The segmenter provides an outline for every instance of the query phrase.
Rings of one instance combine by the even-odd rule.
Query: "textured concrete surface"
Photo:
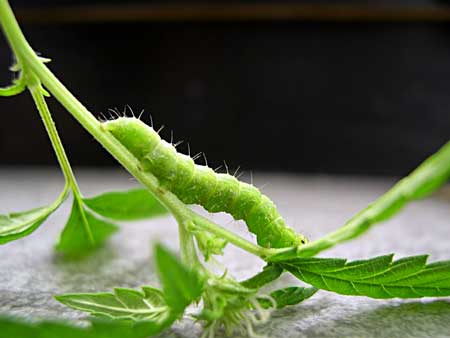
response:
[[[106,291],[116,286],[131,287],[156,283],[150,248],[152,241],[159,240],[176,249],[177,245],[176,223],[168,216],[149,221],[122,224],[121,230],[107,245],[96,252],[88,259],[80,261],[66,261],[54,253],[53,245],[58,234],[67,219],[69,203],[65,203],[48,221],[29,237],[0,247],[0,312],[36,318],[61,317],[73,319],[84,318],[84,314],[62,306],[52,299],[52,295],[65,292]],[[272,320],[258,331],[272,337],[450,337],[450,299],[394,300],[375,300],[359,297],[345,297],[322,291],[304,303],[275,313]],[[289,223],[312,239],[336,228],[352,215],[387,189],[394,181],[390,179],[316,176],[296,176],[255,174],[256,185],[265,185],[263,191],[274,200]],[[376,227],[363,237],[325,252],[321,256],[339,256],[353,259],[394,252],[399,256],[430,253],[432,260],[450,258],[450,193],[444,189],[432,198],[412,204],[394,219]],[[45,169],[27,170],[0,168],[0,213],[29,209],[52,201],[62,188],[63,183],[58,171]],[[93,170],[78,170],[77,175],[84,194],[90,196],[111,189],[126,189],[137,185],[123,171]],[[230,246],[221,260],[237,278],[244,278],[260,269],[262,262],[247,254]],[[185,319],[163,336],[178,337],[198,337],[200,327]],[[210,215],[216,221],[250,238],[244,226],[225,215]],[[299,284],[294,278],[287,275],[278,282],[278,286]]]

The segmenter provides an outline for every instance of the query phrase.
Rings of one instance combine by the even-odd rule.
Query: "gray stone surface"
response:
[[[61,317],[73,319],[83,318],[84,314],[64,307],[52,299],[52,295],[67,292],[110,290],[113,286],[132,287],[156,283],[150,248],[153,241],[162,241],[173,248],[177,249],[177,234],[175,222],[169,216],[143,222],[126,223],[107,245],[96,252],[88,259],[80,261],[66,261],[53,252],[53,245],[58,234],[67,219],[69,202],[29,237],[0,247],[0,312],[36,318]],[[258,330],[270,337],[450,337],[450,303],[448,299],[396,300],[375,300],[359,297],[344,297],[321,291],[305,303],[274,313],[272,321]],[[270,175],[256,174],[255,179],[257,185],[266,184],[263,190],[275,201],[290,224],[313,239],[336,228],[352,215],[383,192],[393,183],[392,179],[341,177]],[[394,219],[374,228],[364,237],[329,250],[321,255],[354,258],[362,258],[394,252],[399,256],[430,253],[432,260],[449,258],[450,222],[450,194],[445,189],[432,198],[412,204]],[[0,169],[0,212],[18,211],[45,204],[56,198],[63,184],[58,171],[51,169],[24,170],[11,168]],[[123,171],[98,170],[77,170],[82,190],[87,197],[111,189],[124,189],[137,185]],[[230,245],[219,265],[224,263],[237,278],[247,277],[261,268],[263,262]],[[177,337],[197,337],[201,331],[198,326],[187,320],[183,320],[164,336]],[[225,214],[210,215],[216,221],[250,238],[243,224],[233,221]],[[286,275],[278,282],[278,286],[298,284],[296,280]]]

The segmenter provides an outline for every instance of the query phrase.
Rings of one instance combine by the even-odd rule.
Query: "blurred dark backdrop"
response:
[[[148,122],[151,113],[156,126],[167,125],[162,134],[168,140],[173,129],[175,140],[188,140],[193,153],[204,151],[211,167],[220,165],[224,159],[232,168],[241,165],[243,169],[358,174],[405,174],[450,138],[450,11],[446,1],[388,1],[312,2],[298,1],[276,2],[246,1],[194,3],[188,1],[164,3],[143,1],[121,6],[121,1],[11,1],[28,39],[37,51],[54,60],[49,66],[69,89],[96,115],[115,107],[121,110],[127,103],[138,113],[145,108],[143,119]],[[55,159],[30,97],[26,92],[18,97],[0,99],[0,165],[55,164]],[[54,99],[49,99],[50,106],[72,163],[76,165],[113,165],[114,161],[72,118]],[[0,80],[6,85],[12,76],[7,70],[12,60],[4,39],[0,43]]]

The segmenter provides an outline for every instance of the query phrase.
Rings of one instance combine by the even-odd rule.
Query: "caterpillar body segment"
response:
[[[274,203],[254,186],[237,180],[233,175],[217,173],[207,166],[195,164],[191,157],[178,153],[173,145],[161,139],[158,133],[138,119],[134,118],[123,117],[103,123],[104,127],[138,159],[143,170],[151,172],[165,188],[174,193],[183,203],[200,205],[210,212],[227,212],[237,220],[244,220],[250,232],[256,235],[258,244],[265,247],[281,248],[306,244],[306,239],[285,224]]]

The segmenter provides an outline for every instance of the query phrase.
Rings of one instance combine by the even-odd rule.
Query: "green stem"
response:
[[[29,84],[28,88],[32,96],[48,134],[59,163],[61,167],[63,173],[67,181],[76,194],[82,195],[81,194],[70,164],[57,131],[54,122],[52,118],[45,100],[42,93],[41,88],[39,83],[35,84]]]
[[[25,90],[26,86],[22,72],[19,76],[19,78],[15,79],[11,85],[6,87],[1,87],[0,90],[0,96],[5,96],[3,97],[12,96],[19,94]]]
[[[1,24],[7,39],[21,64],[31,70],[54,96],[88,132],[125,168],[141,183],[149,189],[159,201],[167,207],[177,220],[180,226],[180,239],[183,256],[192,263],[196,260],[194,256],[196,251],[191,234],[186,230],[186,222],[192,219],[193,212],[174,195],[161,186],[156,178],[150,173],[142,170],[137,159],[118,141],[107,131],[103,128],[101,124],[65,87],[51,72],[31,48],[24,36],[7,1],[0,0],[0,12]],[[245,250],[265,257],[268,253],[267,249],[261,248],[230,233],[212,222],[208,222],[208,230],[224,235],[226,239]]]
[[[426,160],[408,176],[404,178],[397,183],[387,192],[366,208],[357,214],[339,229],[317,240],[297,249],[297,256],[307,257],[312,256],[339,243],[350,240],[359,236],[370,229],[375,224],[387,220],[397,213],[409,202],[428,196],[448,181],[450,174],[450,141],[441,148],[441,149]]]
[[[43,95],[43,88],[42,88],[38,78],[32,74],[27,74],[28,82],[28,87],[44,124],[56,155],[64,176],[73,193],[75,201],[78,204],[84,227],[90,243],[95,246],[95,240],[89,223],[86,217],[83,206],[82,195],[70,164],[53,120],[46,102]]]
[[[260,247],[195,214],[174,195],[159,185],[158,181],[151,173],[142,171],[138,161],[126,148],[102,127],[101,123],[79,102],[49,70],[28,44],[19,27],[13,13],[6,0],[0,0],[0,23],[20,65],[25,68],[29,68],[56,98],[90,134],[112,154],[120,164],[124,167],[168,208],[176,218],[180,226],[180,238],[183,256],[190,260],[194,260],[195,249],[192,236],[187,230],[186,225],[187,220],[195,220],[196,225],[221,237],[249,252],[264,258],[274,254],[294,252],[301,256],[311,256],[336,244],[356,237],[368,230],[373,224],[385,220],[393,215],[409,201],[422,197],[436,189],[446,181],[450,174],[450,142],[431,158],[426,161],[408,177],[402,180],[374,203],[354,217],[341,228],[334,232],[314,242],[297,248],[275,249],[268,249]]]
[[[134,176],[142,183],[164,203],[164,193],[161,189],[156,178],[148,172],[144,172],[140,169],[138,160],[118,141],[108,132],[102,128],[101,124],[63,85],[50,71],[35,53],[29,45],[19,27],[10,6],[6,0],[0,0],[0,12],[1,24],[8,41],[16,54],[20,59],[23,65],[26,65],[39,79],[44,85],[87,131],[101,144]]]
[[[30,69],[56,98],[94,138],[106,148],[118,161],[123,166],[155,195],[174,215],[178,219],[183,219],[179,212],[181,208],[173,203],[174,199],[169,197],[170,193],[161,188],[156,178],[152,174],[141,171],[138,160],[110,134],[102,128],[100,122],[95,119],[92,115],[64,86],[50,71],[32,49],[26,40],[21,30],[7,1],[5,0],[0,0],[0,12],[1,24],[7,39],[22,66]],[[189,245],[182,242],[182,246]],[[58,156],[63,155],[60,151]],[[70,171],[64,170],[65,174]],[[70,174],[67,179],[71,180]]]
[[[235,234],[207,219],[199,215],[192,212],[192,216],[194,224],[198,228],[216,235],[224,239],[238,247],[248,252],[258,256],[263,259],[278,253],[285,250],[281,249],[271,249],[262,247],[255,244]]]
[[[202,267],[198,257],[192,234],[188,232],[186,223],[182,220],[178,220],[179,227],[179,238],[181,254],[182,261],[187,262],[192,266]]]
[[[67,181],[66,180],[63,190],[58,197],[57,200],[54,201],[51,208],[53,209],[51,210],[56,210],[68,196],[69,191],[70,187]]]

